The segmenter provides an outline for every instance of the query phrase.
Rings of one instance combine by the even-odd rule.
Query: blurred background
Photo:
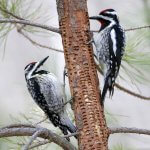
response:
[[[36,105],[27,91],[26,83],[24,77],[24,68],[29,62],[38,61],[49,55],[50,57],[43,67],[49,71],[54,73],[60,80],[63,84],[64,57],[62,52],[57,52],[53,49],[63,50],[61,38],[59,34],[46,31],[38,28],[20,25],[0,24],[0,127],[14,123],[36,123],[44,118],[44,114]],[[141,30],[137,30],[126,32],[127,43],[126,46],[126,52],[120,73],[120,75],[117,80],[117,83],[133,91],[145,96],[150,96],[150,84],[149,80],[150,72],[150,29],[142,29]],[[135,127],[150,130],[150,101],[146,100],[142,100],[127,94],[115,88],[115,92],[112,99],[107,98],[105,103],[107,122],[108,126],[117,127]],[[89,16],[96,15],[102,10],[108,8],[112,8],[116,10],[120,19],[120,24],[126,29],[147,25],[150,25],[150,0],[137,0],[139,1],[131,0],[111,0],[107,1],[97,0],[88,0],[88,6]],[[7,9],[14,14],[26,19],[39,23],[53,26],[54,27],[58,27],[58,17],[56,9],[56,4],[54,0],[0,0],[0,8]],[[116,134],[109,137],[109,149],[114,150],[150,150],[150,136],[130,134]],[[20,149],[27,139],[28,138],[8,138],[6,139],[0,139],[0,150],[13,150]],[[48,120],[41,124],[47,127],[58,133],[62,134],[58,129],[54,128]],[[98,22],[92,21],[90,23],[92,30],[99,30]],[[7,15],[0,9],[0,18],[13,18]],[[61,148],[51,143],[47,145],[50,146],[54,149],[59,149]],[[73,121],[73,113],[68,105],[68,111]],[[70,95],[68,85],[66,87],[67,96],[69,100]],[[35,42],[41,45],[47,46],[47,48],[35,44]],[[72,138],[72,142],[76,145],[76,141]],[[38,148],[41,149],[46,149],[46,146]],[[23,28],[20,33],[18,29]],[[101,88],[104,84],[100,84]]]

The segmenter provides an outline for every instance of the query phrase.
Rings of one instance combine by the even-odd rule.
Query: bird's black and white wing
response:
[[[119,32],[121,31],[115,29],[115,27],[114,27],[112,28],[111,28],[110,32],[107,37],[108,37],[107,42],[108,42],[108,46],[107,51],[108,49],[107,58],[105,60],[105,64],[107,64],[107,70],[105,76],[105,81],[103,90],[102,95],[102,99],[104,99],[108,88],[109,90],[110,96],[112,96],[114,92],[114,85],[116,78],[117,78],[120,67],[122,57],[124,53],[124,44],[125,43],[121,42],[124,37],[124,36],[123,32]],[[116,41],[119,41],[119,40],[121,41],[116,43]],[[106,48],[105,49],[106,51]],[[106,56],[106,53],[105,54]]]
[[[59,110],[61,109],[64,102],[63,101],[64,97],[62,87],[61,89],[61,84],[58,80],[54,74],[50,73],[46,74],[41,74],[43,75],[37,78],[39,86],[40,86],[40,90],[44,97],[49,107],[49,109],[53,111],[54,109],[57,113],[57,111],[61,111]]]
[[[54,114],[49,116],[50,119],[54,124],[57,124],[63,132],[65,134],[67,134],[67,130],[68,130],[72,133],[76,132],[76,128],[71,121],[68,116],[66,111],[66,107],[64,105],[64,95],[61,83],[58,80],[54,74],[50,73],[49,73],[45,75],[42,75],[42,77],[38,78],[38,80],[40,87],[41,93],[43,93],[45,100],[47,103],[49,107],[49,110],[55,112]],[[40,84],[41,83],[43,84]],[[56,120],[56,123],[55,122]]]
[[[100,64],[101,64],[105,69],[103,70],[106,71],[105,68],[106,69],[105,67],[109,67],[109,61],[108,63],[109,57],[109,47],[107,43],[109,42],[109,38],[110,28],[107,28],[99,32],[96,36],[94,40],[94,42],[96,49],[96,55]],[[102,65],[107,65],[105,66]]]

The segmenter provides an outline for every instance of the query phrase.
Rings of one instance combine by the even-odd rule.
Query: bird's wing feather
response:
[[[115,82],[116,66],[117,66],[116,63],[116,54],[117,48],[115,44],[117,43],[114,42],[116,37],[114,29],[113,29],[108,32],[106,33],[109,35],[105,36],[108,38],[104,40],[109,40],[105,42],[108,42],[109,44],[107,48],[104,53],[108,53],[103,55],[107,56],[107,58],[105,58],[105,62],[107,66],[107,70],[105,75],[105,79],[102,95],[102,100],[104,100],[108,89],[109,89],[110,96],[112,96],[114,91],[114,87],[113,87]],[[110,35],[109,33],[110,31]]]
[[[64,100],[63,93],[60,82],[59,82],[55,76],[49,73],[49,74],[44,75],[44,74],[38,78],[37,78],[40,88],[41,93],[43,93],[43,95],[46,101],[49,106],[49,108],[53,110],[54,108],[56,112],[57,108],[59,111],[63,104],[63,98]]]

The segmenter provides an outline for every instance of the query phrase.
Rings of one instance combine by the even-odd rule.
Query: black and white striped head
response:
[[[24,70],[25,72],[25,76],[27,80],[31,78],[32,78],[33,75],[36,74],[36,73],[39,67],[40,68],[48,58],[50,56],[45,57],[45,58],[38,62],[33,62],[27,65]]]
[[[93,16],[89,17],[89,19],[93,19],[99,21],[101,24],[101,28],[103,29],[108,26],[110,25],[119,24],[119,19],[118,19],[116,11],[113,9],[106,9],[102,11],[101,11],[98,16]]]

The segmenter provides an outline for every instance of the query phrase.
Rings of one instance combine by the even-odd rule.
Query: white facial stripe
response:
[[[107,14],[117,15],[118,14],[114,11],[112,12],[104,12]]]
[[[113,19],[109,17],[100,15],[100,18],[102,18],[111,22],[113,22]]]
[[[32,74],[35,70],[39,64],[39,62],[37,62],[33,68],[29,73],[27,76],[27,79],[30,79],[32,76]]]
[[[110,35],[111,33],[111,38],[113,45],[113,49],[115,56],[116,54],[117,47],[116,44],[116,34],[114,29],[112,29]]]

